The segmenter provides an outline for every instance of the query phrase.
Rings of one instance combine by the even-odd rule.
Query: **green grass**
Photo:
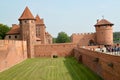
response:
[[[0,80],[102,80],[99,76],[94,73],[86,67],[83,65],[78,63],[75,58],[71,57],[67,58],[63,58],[64,57],[60,58],[53,58],[55,59],[47,58],[40,58],[28,59],[25,61],[5,71],[0,73]]]

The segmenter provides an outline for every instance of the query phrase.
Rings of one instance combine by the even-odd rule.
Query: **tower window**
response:
[[[20,24],[22,24],[22,21],[20,21]]]
[[[33,20],[31,20],[31,23],[33,23]]]
[[[24,22],[27,23],[26,19]]]

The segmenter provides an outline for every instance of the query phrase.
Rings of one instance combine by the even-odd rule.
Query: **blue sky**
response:
[[[48,32],[52,34],[52,36],[56,37],[58,33],[59,32],[63,31],[70,35],[73,33],[82,33],[95,32],[95,29],[93,25],[95,24],[97,19],[102,19],[103,14],[104,16],[104,18],[115,24],[113,28],[113,31],[120,31],[120,0],[1,0],[0,9],[0,23],[2,23],[10,26],[13,24],[19,24],[18,19],[21,15],[26,6],[28,6],[30,9],[33,15],[36,16],[37,13],[42,19],[43,17],[47,28],[46,28]]]

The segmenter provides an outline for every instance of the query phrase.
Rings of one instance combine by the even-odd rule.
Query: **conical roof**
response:
[[[43,19],[40,19],[39,15],[37,15],[35,19],[36,19],[36,24],[44,24]]]
[[[28,19],[35,19],[28,7],[26,7],[24,11],[19,19],[19,20]]]
[[[105,19],[103,19],[99,21],[95,24],[95,26],[108,25],[114,25],[114,24]]]

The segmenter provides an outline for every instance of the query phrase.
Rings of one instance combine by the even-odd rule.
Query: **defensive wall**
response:
[[[71,43],[65,43],[63,44],[47,44],[35,45],[34,48],[34,57],[50,57],[54,55],[57,55],[59,57],[71,56],[71,55],[73,56],[80,62],[87,66],[92,70],[99,75],[105,80],[120,80],[120,56],[110,55],[103,53],[99,52],[95,52],[93,48],[96,48],[100,46],[79,46],[75,44]],[[0,40],[0,71],[2,71],[11,67],[18,63],[22,62],[23,60],[27,59],[27,48],[26,41],[22,41],[6,40]]]
[[[118,56],[110,55],[98,52],[97,52],[90,50],[82,48],[74,48],[74,57],[80,62],[84,64],[90,68],[92,70],[99,75],[105,80],[120,80],[120,68],[119,70],[120,66],[120,56]]]
[[[71,37],[72,43],[78,44],[82,46],[82,45],[87,46],[89,45],[90,40],[93,40],[95,42],[96,41],[95,38],[95,33],[73,33]]]
[[[50,57],[54,55],[60,56],[64,56],[62,57],[67,56],[68,56],[72,55],[73,51],[73,48],[76,47],[76,44],[68,43],[63,43],[61,44],[50,44],[46,45],[48,44],[35,45],[34,48],[35,53],[35,57]]]
[[[16,64],[20,63],[21,62],[26,59],[27,59],[27,50],[26,41],[21,41],[7,40],[0,40],[0,72],[13,66]]]

